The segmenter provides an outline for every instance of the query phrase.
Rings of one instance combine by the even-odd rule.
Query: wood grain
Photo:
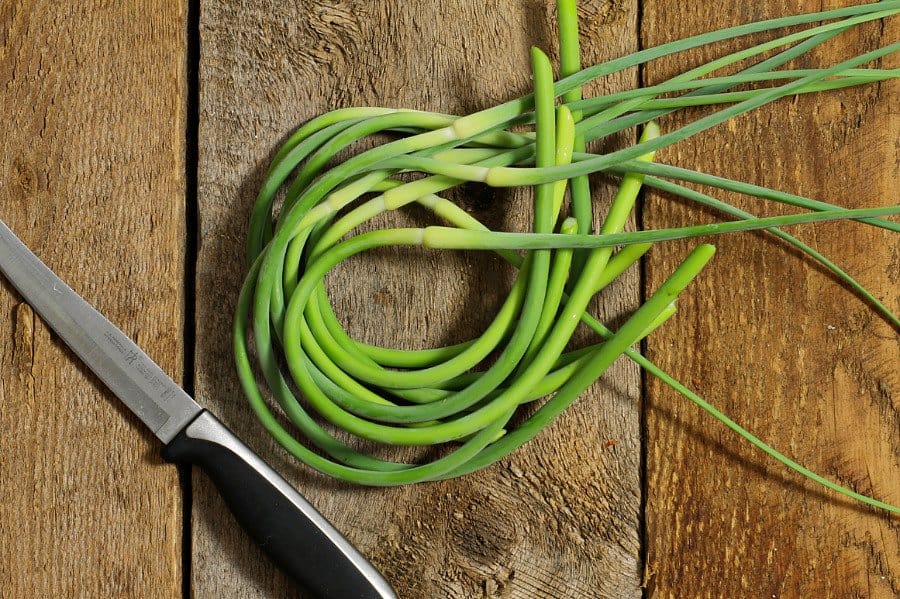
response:
[[[464,0],[405,3],[378,1],[290,3],[256,0],[238,5],[204,2],[201,19],[202,50],[199,194],[201,205],[201,252],[198,270],[197,390],[201,402],[212,407],[259,452],[271,461],[383,571],[402,597],[634,597],[639,595],[639,372],[630,364],[620,363],[571,410],[532,444],[487,471],[459,480],[391,490],[348,487],[331,482],[288,460],[250,415],[232,372],[229,337],[231,312],[244,271],[242,248],[247,218],[265,167],[280,141],[301,123],[326,110],[353,105],[380,105],[468,113],[529,91],[528,47],[534,44],[555,51],[552,1],[474,3]],[[337,311],[354,337],[398,347],[425,347],[471,337],[489,322],[511,273],[490,255],[384,252],[348,261],[328,278]],[[196,597],[288,597],[294,592],[227,520],[224,506],[204,478],[196,477],[195,491],[192,588]],[[582,2],[586,62],[599,62],[636,48],[636,2]],[[492,227],[524,228],[529,212],[527,196],[472,189],[454,197]],[[635,306],[639,284],[632,272],[595,309],[612,321]],[[636,71],[607,79],[590,93],[635,86]],[[428,217],[415,211],[388,219],[395,223],[423,223]],[[608,188],[598,192],[598,204],[608,200]]]
[[[0,171],[0,216],[63,278],[138,341],[167,371],[179,376],[183,365],[184,188],[185,16],[182,2],[26,2],[4,3],[0,9]],[[160,462],[157,440],[86,370],[3,280],[0,291],[0,594],[3,598],[62,597],[173,597],[181,593],[181,495],[175,469]]]
[[[769,443],[830,479],[896,505],[900,502],[900,403],[900,368],[896,331],[834,278],[774,238],[760,233],[717,238],[718,256],[680,303],[678,318],[651,337],[648,356]],[[647,489],[646,522],[648,592],[651,597],[894,597],[900,595],[900,530],[897,519],[837,498],[773,462],[654,379],[647,385]],[[662,161],[850,206],[896,204],[898,172],[898,85],[893,83],[782,101],[660,153]],[[854,223],[808,226],[795,230],[798,236],[839,263],[897,312],[900,287],[896,236]],[[752,3],[718,3],[648,0],[643,3],[642,43],[646,46],[750,20],[822,9],[819,2],[769,0]],[[895,19],[840,37],[802,65],[827,64],[897,40],[899,21]],[[712,218],[670,198],[654,194],[644,208],[644,227],[677,226]],[[645,83],[655,82],[727,50],[725,44],[710,52],[691,52],[655,63],[644,72]],[[658,285],[693,243],[670,243],[655,250],[648,264],[648,291]],[[726,197],[759,215],[779,213],[754,199]],[[664,120],[664,131],[679,126],[681,117]]]

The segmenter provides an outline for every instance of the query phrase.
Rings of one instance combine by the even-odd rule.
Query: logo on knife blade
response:
[[[110,344],[114,348],[123,356],[123,362],[141,374],[143,378],[150,386],[154,391],[158,391],[163,385],[163,381],[150,367],[149,359],[144,360],[140,351],[127,348],[117,335],[117,331],[105,331],[104,337]],[[163,393],[161,397],[165,398],[171,393]]]

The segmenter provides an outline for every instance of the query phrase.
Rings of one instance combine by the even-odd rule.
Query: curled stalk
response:
[[[659,241],[764,229],[801,249],[847,282],[899,329],[900,320],[839,266],[779,228],[824,220],[851,219],[897,233],[899,206],[855,209],[654,162],[654,152],[744,113],[790,95],[827,92],[897,77],[900,71],[864,66],[900,49],[897,43],[824,67],[792,70],[780,68],[847,29],[900,13],[900,0],[893,0],[748,24],[676,41],[583,69],[580,61],[574,0],[558,0],[561,80],[554,82],[549,58],[537,48],[532,51],[534,93],[471,115],[460,116],[421,111],[366,107],[335,110],[312,120],[291,135],[273,159],[251,216],[247,253],[251,266],[240,296],[232,338],[239,377],[252,407],[267,430],[293,455],[322,473],[362,485],[397,485],[459,476],[489,465],[534,437],[567,407],[621,355],[627,356],[776,460],[836,492],[892,512],[897,508],[827,481],[765,444],[635,351],[632,346],[676,314],[675,299],[713,255],[712,245],[697,246],[657,291],[615,332],[586,311],[590,300]],[[334,313],[323,282],[326,273],[350,257],[385,245],[494,251],[519,270],[505,300],[482,334],[465,342],[438,348],[403,350],[369,345],[350,338]],[[582,98],[582,86],[591,80],[684,50],[763,31],[803,25],[807,27],[712,61],[657,85],[596,98]],[[467,181],[534,189],[534,218],[530,232],[493,232],[441,194]],[[736,220],[661,230],[629,232],[623,231],[643,184],[713,207]],[[760,218],[711,196],[683,187],[682,182],[706,185],[800,208],[800,214]],[[407,464],[368,455],[333,429],[388,445],[443,446],[430,462]],[[380,214],[416,203],[433,213],[436,225],[355,233],[356,228]],[[621,177],[617,195],[595,235],[588,175],[600,171]],[[675,130],[662,132],[653,120],[685,106],[710,106],[716,110]],[[644,125],[635,144],[603,155],[586,152],[586,143],[630,130]],[[332,165],[336,156],[373,135],[388,132],[395,139]],[[279,422],[255,377],[253,357],[270,393],[305,444]],[[598,334],[596,344],[568,351],[568,343],[580,321]],[[724,76],[718,71],[757,59],[765,52],[771,56]],[[536,402],[527,419],[512,419],[520,405]],[[411,180],[403,175],[412,172],[425,174]]]

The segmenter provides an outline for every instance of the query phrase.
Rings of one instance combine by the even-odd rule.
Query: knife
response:
[[[64,283],[17,238],[0,219],[0,271],[42,318],[115,395],[144,422],[165,445],[162,454],[168,462],[198,465],[210,477],[242,527],[283,571],[318,598],[397,598],[391,588],[381,575],[349,542],[288,483],[209,412],[201,407],[128,337]]]

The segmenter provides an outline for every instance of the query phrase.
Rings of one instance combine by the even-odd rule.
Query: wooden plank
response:
[[[185,6],[183,2],[26,2],[5,3],[0,10],[0,157],[0,216],[62,277],[137,340],[166,370],[178,376],[182,370],[184,245]],[[77,361],[4,280],[0,285],[0,531],[0,594],[4,597],[175,597],[181,593],[181,497],[176,470],[158,458],[158,441]]]
[[[324,479],[288,459],[252,418],[234,377],[228,332],[240,279],[246,268],[241,259],[245,225],[261,179],[277,145],[299,124],[327,110],[354,105],[382,105],[466,113],[529,91],[528,46],[555,48],[552,3],[500,1],[487,5],[461,0],[399,4],[391,1],[280,3],[257,0],[239,6],[208,0],[202,10],[200,198],[202,231],[199,267],[197,384],[200,401],[214,408],[249,444],[271,461],[383,571],[402,597],[634,597],[639,595],[639,372],[623,362],[539,439],[499,465],[461,480],[399,489],[353,488]],[[341,265],[328,279],[337,310],[355,337],[399,347],[423,347],[467,338],[483,328],[501,300],[496,281],[509,281],[510,271],[490,256],[386,251]],[[193,590],[197,597],[288,597],[294,591],[234,527],[223,525],[225,506],[202,477],[195,477]],[[593,2],[582,5],[586,62],[598,62],[636,48],[636,2]],[[459,201],[492,227],[525,227],[528,210],[526,197],[473,190]],[[635,305],[639,283],[633,272],[605,298],[598,310],[614,320]],[[632,70],[591,89],[592,93],[635,86],[637,74]],[[428,217],[415,212],[390,218],[393,223],[424,223]],[[598,202],[608,201],[609,189],[598,193]]]
[[[718,256],[681,302],[677,318],[651,338],[648,356],[772,445],[828,478],[896,505],[900,502],[898,407],[900,381],[897,332],[845,287],[772,236],[749,234],[717,239]],[[647,536],[649,595],[655,597],[698,596],[709,597],[894,597],[900,594],[900,538],[896,519],[836,497],[769,459],[655,380],[649,381],[647,400]],[[894,82],[835,93],[785,100],[663,152],[662,161],[853,207],[895,203],[898,168],[898,85]],[[796,228],[797,235],[848,270],[896,312],[898,308],[897,235],[853,223]],[[758,19],[821,9],[820,2],[792,0],[749,3],[691,3],[651,0],[644,3],[642,38],[645,47],[699,32]],[[883,25],[870,25],[836,40],[802,65],[824,65],[898,40],[898,19]],[[644,208],[644,227],[678,226],[712,217],[654,193]],[[655,288],[694,242],[668,244],[656,250],[648,268],[648,290]],[[698,51],[658,62],[645,71],[649,84],[725,51],[723,45],[710,54]],[[756,200],[727,196],[730,201],[757,213],[778,213]],[[679,126],[682,117],[664,120],[664,131]]]

